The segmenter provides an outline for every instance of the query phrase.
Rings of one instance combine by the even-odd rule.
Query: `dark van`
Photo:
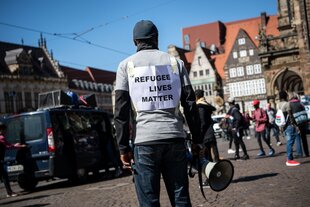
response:
[[[84,179],[90,171],[94,174],[99,173],[100,170],[119,166],[119,156],[113,136],[110,115],[103,111],[91,108],[60,107],[44,109],[33,112],[29,112],[7,117],[5,120],[7,127],[6,139],[11,143],[15,143],[19,142],[28,146],[20,149],[10,149],[6,151],[5,159],[10,179],[18,182],[21,188],[28,190],[34,189],[39,181],[54,178],[67,178],[73,180]]]

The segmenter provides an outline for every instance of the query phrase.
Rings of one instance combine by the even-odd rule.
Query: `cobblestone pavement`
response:
[[[303,207],[310,206],[310,158],[302,158],[298,159],[302,164],[296,167],[287,167],[285,164],[286,159],[285,152],[285,145],[277,147],[273,137],[272,140],[276,153],[274,157],[255,158],[258,151],[258,145],[255,139],[244,139],[251,160],[243,161],[232,161],[235,171],[233,181],[229,187],[223,191],[219,192],[214,192],[210,189],[205,189],[207,200],[202,197],[198,184],[198,177],[190,178],[190,189],[192,205],[198,207],[207,206],[232,207],[265,207],[269,206],[278,207]],[[0,206],[38,207],[42,206],[75,207],[83,206],[134,207],[138,206],[135,193],[134,185],[131,176],[122,176],[121,178],[113,179],[107,179],[91,180],[86,184],[75,186],[70,185],[66,180],[58,180],[47,182],[41,182],[35,192],[26,193],[21,190],[16,183],[12,183],[12,186],[15,191],[20,193],[19,197],[6,198],[3,183],[0,184]],[[233,157],[233,154],[227,154],[228,142],[218,139],[218,145],[220,152],[220,156],[226,159]],[[164,185],[162,182],[161,203],[163,207],[170,206],[170,204],[165,189]],[[310,136],[308,136],[308,141],[310,144]],[[264,145],[266,152],[268,146]],[[283,137],[281,141],[285,143]]]

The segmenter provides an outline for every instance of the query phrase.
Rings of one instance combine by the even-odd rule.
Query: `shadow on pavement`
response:
[[[47,183],[41,186],[36,187],[33,191],[29,192],[26,193],[28,194],[33,192],[37,192],[41,191],[54,189],[61,188],[68,188],[76,186],[82,186],[82,185],[94,183],[99,182],[110,180],[117,179],[121,177],[131,176],[131,174],[127,173],[124,171],[122,175],[119,177],[115,177],[111,174],[104,174],[93,176],[90,175],[85,181],[81,182],[72,182],[66,179],[62,179],[57,182],[51,183]]]
[[[264,174],[251,176],[241,177],[232,181],[232,183],[245,182],[252,181],[265,178],[267,177],[271,177],[276,176],[279,174],[277,173],[267,173],[269,174]]]
[[[51,196],[49,195],[43,195],[39,196],[31,197],[27,198],[23,198],[21,199],[15,198],[15,200],[13,200],[6,202],[1,202],[1,205],[12,204],[16,204],[16,203],[25,201],[30,200],[40,199],[43,198]],[[42,206],[51,205],[48,203],[44,204],[30,205],[32,206]]]

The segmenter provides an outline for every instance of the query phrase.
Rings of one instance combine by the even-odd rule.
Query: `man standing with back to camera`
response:
[[[120,63],[117,72],[115,91],[115,119],[116,135],[124,168],[131,169],[132,153],[129,144],[129,121],[132,116],[132,131],[134,139],[134,163],[133,168],[136,191],[140,206],[160,206],[160,180],[162,175],[168,194],[170,200],[171,206],[191,206],[189,194],[189,186],[187,172],[187,164],[185,142],[185,134],[183,128],[183,121],[179,109],[179,104],[183,105],[185,117],[191,132],[194,145],[192,147],[193,151],[198,151],[197,144],[201,143],[199,131],[200,122],[195,102],[195,95],[190,83],[188,75],[183,62],[158,49],[158,31],[155,25],[151,21],[143,20],[136,23],[133,32],[133,36],[134,42],[137,47],[137,53],[129,57]]]

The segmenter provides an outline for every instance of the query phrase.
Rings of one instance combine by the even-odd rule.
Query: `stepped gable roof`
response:
[[[243,29],[248,35],[256,46],[258,47],[259,43],[259,39],[257,38],[259,34],[259,26],[261,23],[261,19],[262,18],[258,17],[257,18],[253,18],[244,20],[237,21],[225,23],[227,29],[227,33],[225,45],[225,50],[227,55],[229,55],[237,35],[240,29]],[[277,20],[277,16],[268,16],[266,28],[266,33],[267,37],[269,35],[278,36],[279,32],[277,28],[278,21]]]
[[[20,56],[22,54],[24,59],[26,55],[27,64],[31,64],[31,73],[26,75],[35,75],[38,77],[49,77],[58,78],[57,74],[54,67],[45,53],[42,48],[12,43],[0,41],[0,74],[5,75],[15,75],[13,74],[23,75],[23,73],[18,73],[21,72],[17,70],[12,73],[9,68],[9,65],[17,63]]]

